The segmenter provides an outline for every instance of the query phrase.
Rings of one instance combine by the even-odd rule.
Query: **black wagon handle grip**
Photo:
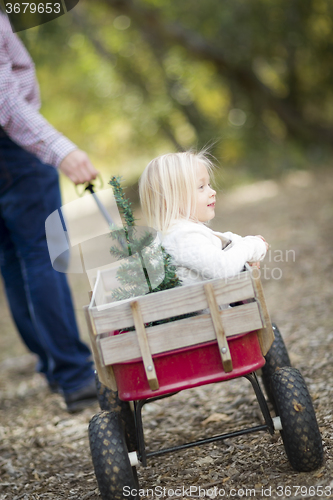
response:
[[[75,185],[75,190],[78,197],[82,197],[86,191],[88,191],[92,194],[94,193],[96,188],[95,183],[96,180],[92,182],[83,183],[81,186],[83,186],[83,190],[79,190],[78,185]],[[99,181],[99,184],[97,188],[98,190],[102,189],[104,185],[103,180],[100,174],[99,173],[96,179],[100,180]]]

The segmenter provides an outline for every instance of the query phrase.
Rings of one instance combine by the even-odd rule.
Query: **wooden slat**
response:
[[[226,373],[231,372],[233,368],[231,356],[225,332],[223,327],[222,320],[221,316],[215,296],[213,287],[211,283],[204,284],[205,295],[206,295],[209,308],[218,344],[224,370]]]
[[[110,366],[106,366],[100,361],[103,359],[99,348],[97,336],[96,336],[89,312],[88,306],[83,307],[88,328],[94,360],[95,365],[98,375],[100,382],[107,387],[113,391],[117,391],[117,386],[112,367]]]
[[[262,353],[265,357],[274,340],[274,333],[272,327],[271,321],[266,302],[264,295],[262,284],[260,277],[260,270],[254,267],[251,273],[255,292],[256,299],[258,303],[259,309],[262,319],[263,324],[263,328],[258,331],[258,336]]]
[[[164,319],[178,315],[186,314],[204,309],[207,305],[207,300],[204,291],[202,282],[194,285],[176,288],[140,297],[140,306],[144,323],[147,323]],[[129,301],[118,304],[110,304],[100,307],[92,307],[91,310],[97,333],[104,333],[123,328],[127,328],[134,325]],[[218,305],[227,304],[248,299],[254,297],[254,292],[251,277],[249,272],[245,272],[233,278],[226,280],[220,279],[211,281]]]
[[[149,348],[148,341],[138,301],[131,302],[131,307],[137,336],[145,371],[151,391],[159,389],[159,385],[152,356]]]
[[[89,308],[90,309],[90,313],[93,318],[92,310],[93,312],[93,308],[92,306],[103,303],[105,295],[105,293],[103,283],[101,276],[101,274],[98,270],[97,274],[96,281],[93,292]]]
[[[206,314],[155,326],[146,329],[149,344],[152,355],[206,342],[217,339],[216,338],[210,315]],[[141,353],[137,338],[136,332],[129,332],[120,335],[97,339],[105,366],[137,359],[141,357]],[[257,302],[250,303],[220,311],[223,315],[223,324],[226,336],[228,337],[262,328],[262,323]]]

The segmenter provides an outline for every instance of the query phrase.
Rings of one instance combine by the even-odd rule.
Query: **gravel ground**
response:
[[[325,457],[323,466],[311,473],[297,473],[291,469],[279,434],[257,433],[148,460],[148,468],[138,467],[140,488],[153,490],[158,486],[166,491],[164,498],[189,498],[188,488],[192,487],[192,498],[198,498],[199,487],[209,495],[217,488],[221,492],[214,498],[333,498],[333,382],[332,354],[333,350],[332,284],[333,208],[332,171],[298,172],[277,183],[271,181],[242,188],[232,194],[220,195],[218,213],[213,225],[214,229],[231,230],[240,234],[263,234],[272,246],[262,266],[264,289],[272,319],[278,324],[286,342],[293,365],[302,372],[312,396],[324,445]],[[92,415],[98,411],[97,405],[75,416],[68,414],[60,396],[49,392],[44,380],[34,372],[35,358],[26,352],[12,326],[3,295],[0,290],[0,500],[98,500],[99,495],[91,461],[87,436],[87,425]],[[148,447],[169,446],[248,425],[259,425],[261,418],[248,381],[242,379],[185,391],[170,398],[146,405],[144,412],[145,435]],[[84,278],[71,276],[78,318],[84,339],[88,338],[81,307],[87,302],[88,283]],[[155,496],[142,492],[142,498],[158,498],[158,489]],[[186,492],[171,492],[184,487]]]

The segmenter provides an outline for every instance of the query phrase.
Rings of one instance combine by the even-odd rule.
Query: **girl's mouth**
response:
[[[209,203],[208,207],[215,208],[215,203],[217,202],[214,202],[210,204]]]

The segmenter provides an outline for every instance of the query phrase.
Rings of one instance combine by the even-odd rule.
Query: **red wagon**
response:
[[[93,417],[89,426],[90,447],[97,480],[103,500],[123,498],[123,488],[127,486],[135,499],[138,489],[136,466],[140,461],[144,467],[150,457],[253,432],[267,431],[273,434],[277,429],[281,432],[286,452],[292,467],[299,471],[310,471],[320,466],[323,460],[322,442],[310,396],[303,378],[298,370],[291,367],[287,351],[277,326],[271,324],[257,270],[248,269],[229,280],[219,279],[164,291],[115,303],[110,301],[114,271],[99,272],[90,306],[85,309],[98,376],[101,412]],[[196,386],[230,380],[246,376],[254,389],[265,423],[172,447],[146,452],[141,412],[144,404]],[[272,417],[256,374],[262,368],[262,377],[267,395],[273,405],[276,415]],[[114,331],[126,333],[114,335]]]

